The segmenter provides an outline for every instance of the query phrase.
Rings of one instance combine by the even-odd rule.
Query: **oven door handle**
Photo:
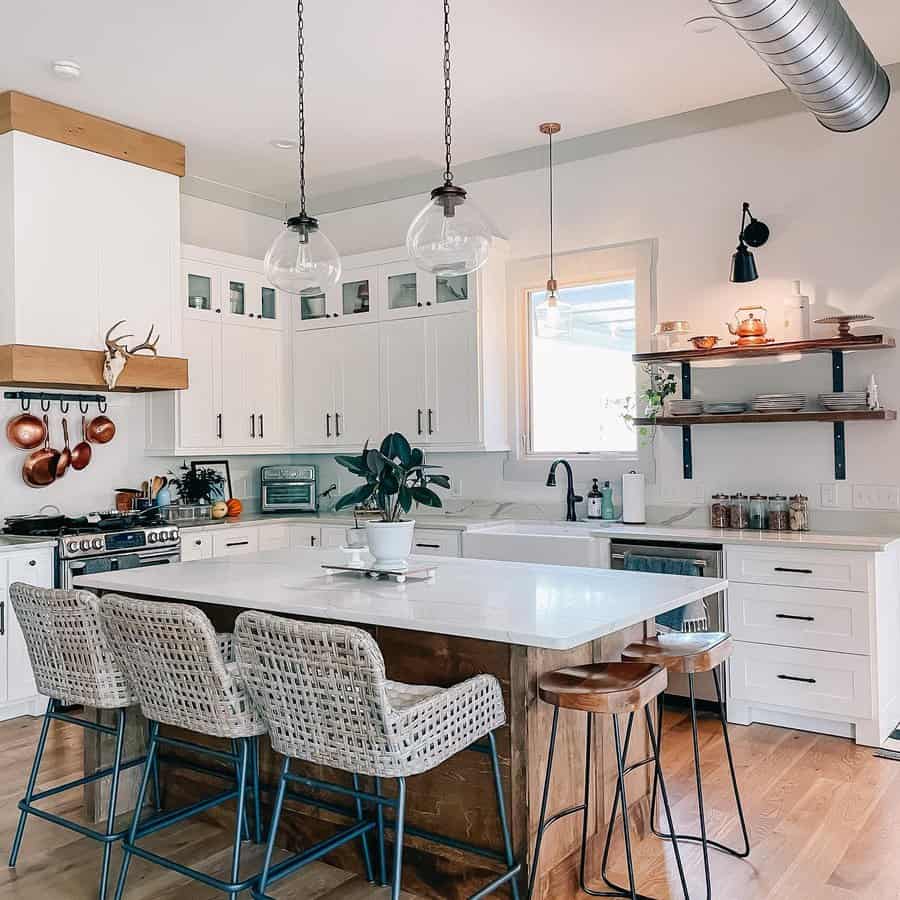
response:
[[[697,559],[688,559],[683,561],[685,561],[700,568],[706,568],[708,565],[708,561]],[[610,555],[612,559],[625,561],[626,553],[614,553]],[[679,559],[683,559],[680,557],[667,557],[665,558]]]

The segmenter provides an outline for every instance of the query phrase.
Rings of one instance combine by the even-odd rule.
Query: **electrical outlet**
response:
[[[900,487],[884,485],[854,485],[853,489],[852,504],[854,509],[892,510],[900,508]]]
[[[853,506],[852,486],[845,482],[830,482],[820,484],[820,507],[825,508],[849,509]]]

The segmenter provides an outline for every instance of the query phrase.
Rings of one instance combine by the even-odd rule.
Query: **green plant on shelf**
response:
[[[635,418],[644,418],[653,421],[662,413],[665,399],[677,392],[677,381],[674,373],[668,372],[663,367],[644,364],[642,368],[646,378],[646,387],[635,396],[626,397],[623,418],[630,426],[634,426]],[[655,425],[638,425],[638,433],[643,443],[652,442],[654,434]],[[643,406],[643,414],[639,416],[635,415],[638,402]]]
[[[340,455],[334,457],[337,463],[365,480],[363,484],[348,492],[338,500],[335,510],[351,507],[375,508],[379,510],[384,522],[397,522],[411,509],[414,502],[433,508],[442,508],[441,497],[431,489],[430,484],[446,489],[450,488],[449,476],[432,472],[442,467],[425,464],[424,452],[418,448],[412,448],[405,436],[399,433],[391,433],[384,438],[379,449],[370,449],[367,442],[358,456]]]

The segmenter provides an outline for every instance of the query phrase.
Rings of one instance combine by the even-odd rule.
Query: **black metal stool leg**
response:
[[[558,726],[559,712],[559,707],[555,705],[549,743],[548,758],[539,819],[539,823],[528,886],[527,896],[528,900],[532,899],[544,833],[547,826],[546,815],[551,779],[553,760]]]
[[[622,817],[631,900],[637,900],[634,875],[627,802],[626,793],[623,750],[620,735],[619,723],[617,714],[612,715],[617,762],[619,783],[619,793],[622,803]],[[629,714],[629,729],[633,722],[634,712]]]
[[[702,787],[701,767],[696,710],[694,682],[694,674],[690,673],[688,677],[689,686],[694,759],[698,809],[700,822],[701,838],[707,894],[707,900],[711,900],[712,893],[711,886],[711,878],[709,866],[709,850]]]
[[[713,674],[719,709],[719,715],[730,773],[733,791],[743,837],[744,847],[743,851],[736,851],[715,842],[709,843],[717,849],[726,851],[739,858],[746,858],[750,853],[749,835],[745,819],[731,750],[725,709],[718,672],[715,668]]]
[[[117,721],[115,753],[109,795],[106,834],[110,835],[114,834],[117,801],[123,749],[126,718],[124,709],[118,709],[117,714]],[[103,847],[100,881],[98,895],[101,900],[105,900],[107,892],[112,843],[107,841]]]

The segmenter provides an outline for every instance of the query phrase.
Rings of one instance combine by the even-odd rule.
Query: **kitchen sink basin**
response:
[[[609,567],[609,541],[605,538],[593,536],[598,526],[593,523],[565,522],[552,523],[519,521],[498,523],[465,532],[463,536],[463,553],[465,557],[538,563],[596,567]]]

